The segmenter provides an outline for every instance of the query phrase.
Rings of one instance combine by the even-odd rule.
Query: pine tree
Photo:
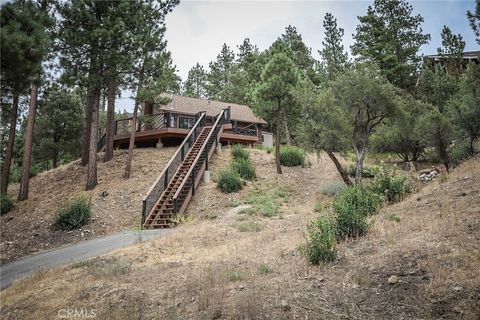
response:
[[[471,62],[467,67],[467,70],[461,75],[459,83],[459,91],[446,103],[446,113],[453,122],[460,130],[464,136],[468,137],[470,144],[470,151],[472,155],[474,152],[473,142],[480,137],[480,65]]]
[[[465,46],[465,42],[460,34],[454,35],[448,26],[444,26],[442,30],[441,36],[442,40],[442,47],[437,49],[439,55],[443,56],[445,63],[445,67],[446,72],[455,76],[459,75],[461,73],[462,63],[462,57]]]
[[[285,102],[292,97],[299,80],[299,72],[294,62],[284,53],[274,53],[262,72],[262,81],[256,90],[255,94],[256,98],[260,101],[259,105],[262,105],[266,112],[271,114],[270,119],[276,119],[275,148],[275,154],[277,173],[281,174],[282,172],[280,161],[280,131],[282,120],[282,115],[286,113],[287,106]]]
[[[334,80],[338,74],[345,70],[348,64],[348,54],[344,50],[342,43],[342,38],[344,34],[344,30],[338,27],[336,18],[330,13],[326,13],[323,23],[323,27],[325,28],[325,36],[322,42],[323,49],[318,51],[322,59],[322,66],[329,81]]]
[[[0,18],[1,54],[1,75],[2,97],[10,96],[12,105],[10,113],[10,120],[8,140],[1,172],[1,184],[0,193],[3,194],[7,192],[9,174],[14,150],[16,129],[18,113],[19,98],[26,90],[30,86],[32,79],[39,71],[40,63],[44,56],[43,50],[33,50],[30,48],[39,48],[43,40],[43,26],[33,16],[35,9],[31,2],[25,3],[18,1],[14,1],[3,5],[0,10],[1,20]]]
[[[35,123],[35,118],[37,111],[37,104],[38,88],[40,84],[40,80],[42,71],[42,63],[46,58],[52,42],[51,39],[51,29],[54,24],[54,15],[49,12],[48,1],[41,1],[38,3],[31,3],[32,7],[32,16],[31,18],[39,22],[39,28],[36,32],[38,35],[40,41],[37,45],[36,50],[43,53],[42,61],[38,61],[38,71],[32,83],[30,97],[30,102],[28,110],[28,115],[27,130],[25,134],[25,139],[23,147],[22,172],[22,178],[20,182],[20,187],[18,193],[18,201],[23,201],[28,199],[28,192],[30,180],[30,170],[32,158],[33,140],[33,135]]]
[[[144,3],[141,9],[141,15],[134,38],[135,43],[138,48],[135,58],[134,66],[134,77],[136,80],[133,88],[136,92],[134,109],[131,124],[131,129],[128,153],[123,177],[128,180],[131,175],[131,165],[133,157],[133,151],[137,121],[137,116],[139,107],[142,102],[148,102],[160,104],[168,103],[167,99],[159,97],[160,93],[172,88],[176,83],[178,78],[174,73],[175,69],[172,65],[170,54],[166,50],[166,42],[164,39],[165,29],[165,17],[180,2],[177,0],[169,0],[157,4],[153,1],[150,3]]]
[[[251,44],[250,40],[247,37],[238,47],[239,51],[237,58],[229,72],[230,74],[228,82],[223,90],[223,94],[225,101],[240,104],[250,105],[253,103],[252,92],[259,81],[260,83],[261,77],[262,65],[259,59],[260,55],[256,46]]]
[[[206,98],[207,94],[206,90],[207,82],[207,74],[203,67],[198,63],[189,70],[187,78],[183,86],[183,93],[185,96],[199,98]]]
[[[360,61],[372,61],[378,64],[383,73],[391,83],[406,90],[411,90],[414,86],[420,61],[421,59],[418,54],[419,48],[430,40],[430,35],[424,34],[421,25],[424,20],[420,15],[412,16],[413,7],[404,0],[375,0],[373,6],[369,6],[366,15],[358,17],[360,22],[356,29],[356,34],[354,34],[355,43],[351,48],[353,54],[357,56]]]
[[[275,43],[272,46],[272,53],[279,52],[285,52],[294,62],[303,75],[315,84],[318,84],[317,77],[314,68],[315,61],[311,55],[311,49],[307,47],[303,41],[301,34],[300,35],[295,27],[290,25],[285,28],[285,32],[276,42],[279,42],[284,45],[286,49],[282,46],[278,47]]]
[[[234,66],[235,56],[232,50],[225,44],[223,44],[221,51],[217,56],[216,61],[212,61],[209,65],[210,71],[207,76],[208,81],[207,90],[207,97],[211,99],[228,102],[228,98],[225,93],[224,90],[228,83]]]
[[[259,82],[261,79],[262,65],[260,61],[260,54],[257,46],[252,44],[249,38],[245,38],[241,45],[238,46],[239,52],[237,56],[237,63],[240,69],[247,73],[248,81],[253,82]]]
[[[51,160],[53,168],[57,167],[62,155],[69,155],[76,156],[81,146],[82,123],[83,113],[80,97],[74,93],[57,87],[48,89],[42,102],[39,106],[39,111],[35,133],[35,150],[36,159],[41,160]]]
[[[478,0],[476,2],[476,4],[475,11],[473,12],[469,10],[467,12],[467,18],[474,33],[475,35],[476,41],[480,46],[480,1]]]

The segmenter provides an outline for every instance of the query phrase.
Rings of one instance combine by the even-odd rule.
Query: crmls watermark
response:
[[[83,308],[79,309],[65,308],[67,309],[62,309],[58,310],[57,314],[59,318],[64,319],[91,319],[96,318],[96,311],[95,309],[91,309]]]

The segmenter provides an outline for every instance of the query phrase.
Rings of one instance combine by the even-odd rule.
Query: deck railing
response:
[[[186,137],[161,173],[150,188],[143,200],[142,213],[142,225],[144,224],[146,216],[152,209],[155,205],[163,191],[165,190],[190,149],[201,131],[205,125],[206,112],[200,112],[195,115],[195,123]]]
[[[165,112],[158,113],[149,115],[141,115],[137,117],[136,126],[135,130],[138,132],[155,129],[163,128],[167,126],[166,120],[167,118]],[[131,116],[130,118],[115,120],[115,126],[116,130],[114,131],[114,135],[127,135],[131,133],[131,123],[133,118]]]
[[[255,122],[244,127],[233,127],[232,129],[232,133],[236,134],[252,136],[256,136],[258,135],[258,131]]]
[[[224,109],[217,116],[211,130],[208,135],[205,141],[194,160],[189,170],[186,174],[187,178],[183,180],[173,197],[174,205],[174,213],[178,213],[184,204],[186,195],[190,192],[192,196],[194,196],[197,185],[200,181],[201,174],[203,174],[202,169],[203,165],[205,170],[208,170],[208,162],[213,152],[214,148],[218,144],[220,129],[221,131],[223,125],[229,121],[229,109]],[[179,197],[182,193],[185,197]],[[189,185],[186,184],[190,181]]]

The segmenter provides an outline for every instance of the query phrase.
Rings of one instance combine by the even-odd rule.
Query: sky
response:
[[[166,33],[167,47],[171,54],[179,75],[185,80],[189,71],[197,62],[207,68],[210,61],[215,60],[224,42],[236,52],[243,39],[248,38],[261,50],[267,49],[284,31],[286,26],[291,25],[296,27],[306,45],[311,48],[314,58],[319,59],[318,51],[322,48],[322,41],[324,33],[323,20],[326,12],[332,13],[337,19],[337,23],[345,32],[343,42],[345,48],[349,53],[359,16],[365,15],[368,7],[374,1],[277,1],[190,1],[181,2],[166,18]],[[421,54],[435,54],[441,45],[440,33],[445,24],[456,34],[460,32],[466,43],[465,51],[480,50],[466,17],[466,11],[475,9],[475,0],[439,1],[408,1],[413,5],[414,14],[419,14],[425,19],[421,29],[432,36],[429,44],[422,46]],[[117,110],[131,109],[133,104],[128,97],[128,93],[123,93],[124,98],[118,101]]]

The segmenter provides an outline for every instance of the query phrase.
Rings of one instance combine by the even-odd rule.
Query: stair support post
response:
[[[195,194],[195,166],[192,171],[191,177],[192,187],[192,198]]]
[[[206,151],[204,151],[205,155],[205,170],[208,170],[208,148],[203,149]]]
[[[166,189],[168,185],[168,170],[169,172],[168,168],[165,172],[164,187],[164,189]]]
[[[146,201],[144,200],[143,199],[142,208],[141,225],[142,230],[145,222],[146,216]]]

